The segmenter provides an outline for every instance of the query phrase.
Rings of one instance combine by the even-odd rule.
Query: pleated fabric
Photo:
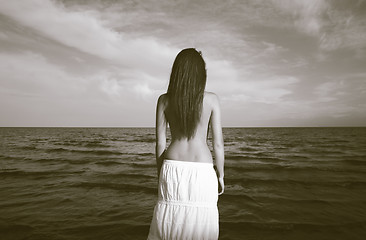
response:
[[[173,160],[164,160],[160,174],[158,190],[158,201],[155,207],[148,237],[148,240],[158,239],[171,240],[211,240],[218,239],[219,231],[219,217],[217,205],[218,197],[218,184],[216,174],[212,163],[189,162]]]

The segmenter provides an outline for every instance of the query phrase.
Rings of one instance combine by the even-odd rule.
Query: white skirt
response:
[[[209,240],[218,239],[219,231],[219,217],[217,205],[218,197],[218,184],[216,174],[212,163],[189,162],[173,160],[164,160],[160,173],[158,192],[158,201],[155,207],[148,237],[148,240],[156,239],[173,240],[193,240],[197,239],[201,240],[205,239]]]

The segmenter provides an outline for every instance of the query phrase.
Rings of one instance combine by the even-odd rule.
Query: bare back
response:
[[[196,129],[195,135],[189,140],[185,137],[180,139],[176,136],[180,136],[179,129],[177,121],[173,115],[168,113],[170,111],[164,111],[164,113],[166,120],[169,125],[172,139],[171,143],[164,153],[164,158],[169,159],[182,161],[201,162],[212,162],[212,156],[206,142],[208,130],[208,125],[209,125],[211,116],[215,108],[216,103],[215,99],[217,98],[215,94],[209,92],[205,92],[204,96],[201,116]],[[164,106],[167,106],[167,99],[166,95],[161,95],[164,96],[163,102],[165,102]]]

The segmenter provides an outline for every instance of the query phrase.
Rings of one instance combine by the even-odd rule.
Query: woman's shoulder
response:
[[[158,105],[164,105],[164,107],[167,103],[168,98],[167,93],[165,93],[161,94],[158,98]]]
[[[219,97],[217,96],[218,95],[212,92],[209,92],[205,91],[204,96],[205,99],[208,103],[215,104],[215,105],[219,103]]]
[[[168,95],[167,97],[167,93],[162,93],[164,94],[161,94],[158,98],[159,103],[160,101],[163,102],[167,101]]]

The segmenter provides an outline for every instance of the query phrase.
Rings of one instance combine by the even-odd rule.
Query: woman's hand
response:
[[[218,195],[220,195],[224,193],[224,187],[225,189],[224,182],[224,178],[222,177],[223,178],[218,178],[218,179],[220,186],[221,190]]]

